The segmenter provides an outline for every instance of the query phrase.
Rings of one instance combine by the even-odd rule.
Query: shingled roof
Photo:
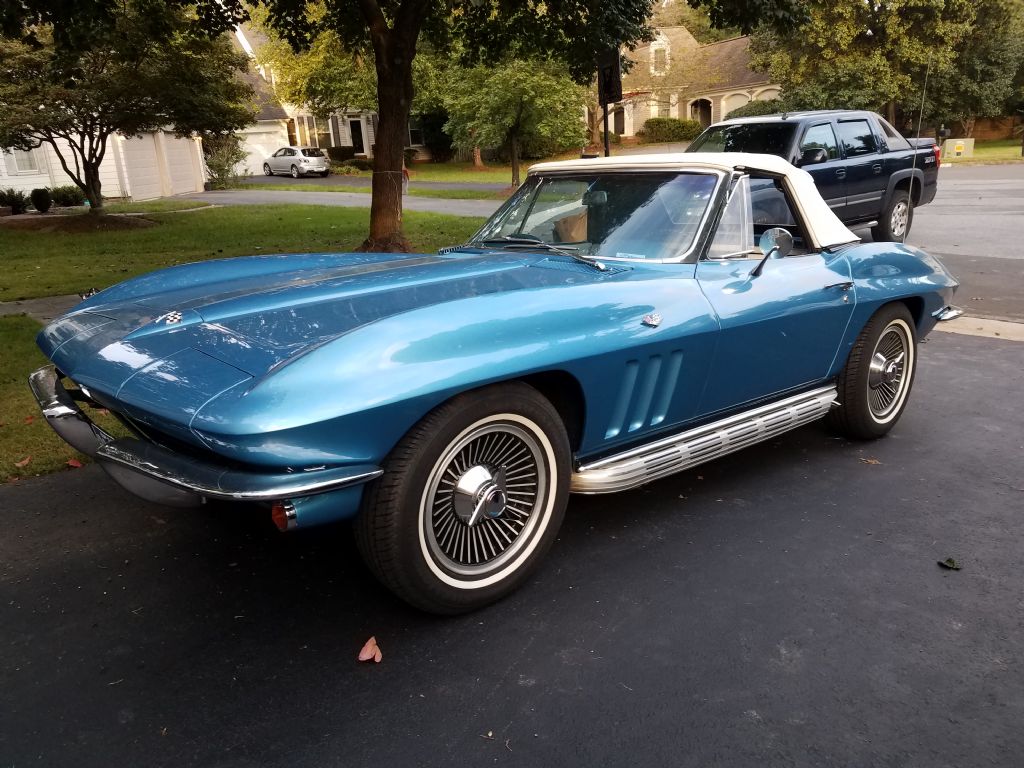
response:
[[[750,67],[749,37],[743,36],[701,46],[699,50],[702,60],[698,71],[703,74],[699,81],[693,83],[693,90],[718,90],[726,88],[751,86],[770,82],[767,74],[753,71]]]
[[[275,94],[272,86],[259,72],[254,61],[250,58],[248,66],[245,72],[239,72],[238,77],[253,88],[255,101],[258,111],[256,117],[257,121],[268,120],[287,120],[289,116],[282,106]],[[234,33],[228,35],[233,48],[238,52],[250,56]],[[251,31],[247,29],[244,34],[251,40]]]

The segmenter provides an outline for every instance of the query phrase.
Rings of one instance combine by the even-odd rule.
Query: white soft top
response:
[[[817,248],[824,248],[859,241],[859,237],[849,230],[826,204],[817,189],[810,174],[775,155],[743,153],[707,153],[695,152],[617,156],[541,163],[530,167],[529,174],[562,171],[629,170],[643,171],[666,170],[670,171],[691,170],[710,170],[730,173],[736,170],[760,171],[783,177],[796,203],[809,230],[808,235]]]

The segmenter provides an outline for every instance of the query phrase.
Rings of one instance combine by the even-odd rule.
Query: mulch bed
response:
[[[157,226],[156,222],[140,216],[84,213],[68,215],[38,214],[26,214],[0,218],[0,227],[10,230],[56,233],[77,234],[81,233],[119,231],[146,228]]]

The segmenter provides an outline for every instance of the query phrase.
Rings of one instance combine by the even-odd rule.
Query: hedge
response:
[[[769,100],[757,100],[751,101],[746,104],[731,111],[725,117],[726,119],[757,116],[780,113],[784,111],[782,103],[780,99],[773,99]]]
[[[647,120],[638,134],[645,143],[655,143],[689,141],[695,138],[702,130],[701,122],[695,120],[683,120],[667,117],[655,117]]]

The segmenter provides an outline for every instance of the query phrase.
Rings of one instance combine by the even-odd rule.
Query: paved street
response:
[[[183,196],[220,205],[252,205],[284,203],[369,208],[371,199],[368,193],[328,192],[303,192],[247,189],[249,190],[236,190],[212,191]],[[487,217],[502,203],[498,200],[468,200],[406,196],[402,199],[404,210],[444,213],[452,215]]]
[[[244,178],[245,183],[288,186],[308,184],[312,186],[353,187],[370,187],[371,179],[366,176],[346,176],[335,174],[324,177],[313,177],[294,179],[289,176],[276,175],[272,177],[261,175]],[[508,188],[509,183],[471,182],[441,182],[421,181],[417,179],[416,169],[414,166],[410,183],[411,188],[430,189],[460,189],[480,191],[500,191]]]
[[[1017,766],[1024,751],[1024,604],[1021,597],[1023,412],[1019,406],[1024,344],[936,333],[921,350],[921,366],[908,412],[891,436],[873,444],[849,444],[813,426],[691,472],[621,496],[573,499],[561,538],[536,577],[514,596],[478,614],[444,621],[417,614],[392,598],[366,575],[345,525],[285,537],[275,533],[266,513],[212,506],[201,511],[158,508],[125,496],[94,467],[0,488],[6,525],[0,544],[0,713],[0,766],[458,766],[462,765],[885,766]],[[381,665],[358,665],[355,653],[374,634],[385,654]],[[935,562],[952,556],[964,564],[960,572],[942,570]]]

